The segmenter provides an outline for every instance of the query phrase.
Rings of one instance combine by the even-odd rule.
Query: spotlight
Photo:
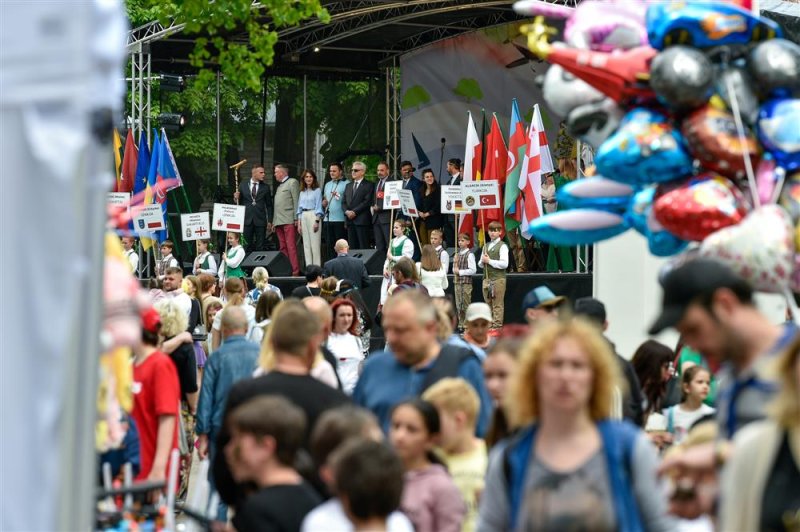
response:
[[[162,74],[160,81],[160,90],[167,92],[180,92],[184,89],[185,83],[183,77],[174,75]]]
[[[313,52],[317,53],[320,52],[320,48],[319,46],[315,46],[313,49]]]
[[[165,131],[172,132],[178,132],[183,130],[186,124],[186,119],[184,115],[175,113],[163,113],[158,116],[158,121],[160,125]]]

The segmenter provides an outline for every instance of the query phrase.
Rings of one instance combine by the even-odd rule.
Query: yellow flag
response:
[[[113,144],[115,163],[116,181],[114,191],[118,191],[121,177],[121,172],[122,158],[121,154],[122,146],[121,138],[117,129],[114,127],[113,134]]]

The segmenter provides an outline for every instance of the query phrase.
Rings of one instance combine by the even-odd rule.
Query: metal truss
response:
[[[139,138],[144,131],[150,141],[151,99],[151,57],[148,45],[140,42],[128,51],[131,55],[131,69],[130,90],[131,106],[130,115],[132,123],[131,127],[134,133],[139,133],[134,137]]]
[[[386,132],[387,162],[392,175],[398,175],[399,158],[400,148],[399,144],[400,138],[400,77],[399,68],[396,57],[385,69],[386,81]]]

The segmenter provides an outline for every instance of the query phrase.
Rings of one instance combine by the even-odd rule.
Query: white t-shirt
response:
[[[248,325],[246,336],[249,336],[253,328],[256,324],[255,317],[255,309],[251,306],[246,304],[238,305],[244,312],[247,319]],[[214,330],[221,331],[221,320],[224,309],[221,311],[217,312],[214,318],[212,328]]]
[[[692,411],[685,411],[680,404],[664,410],[664,415],[667,420],[667,430],[674,435],[673,444],[679,444],[684,440],[689,430],[698,419],[715,412],[714,408],[702,403],[699,409]]]
[[[317,532],[321,531],[332,532],[353,532],[354,528],[352,524],[345,515],[341,502],[337,499],[331,499],[312,510],[305,518],[301,527],[301,532]],[[399,511],[394,511],[388,518],[386,523],[388,532],[414,532],[413,526],[407,517]]]
[[[331,333],[328,338],[327,343],[328,348],[333,354],[337,361],[337,370],[343,389],[346,394],[351,395],[355,387],[359,377],[360,365],[364,358],[360,338],[349,333],[339,334],[335,333]]]

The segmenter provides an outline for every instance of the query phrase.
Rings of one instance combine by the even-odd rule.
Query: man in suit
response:
[[[300,275],[300,270],[296,247],[297,235],[295,224],[297,217],[297,212],[300,190],[300,185],[298,180],[290,178],[288,174],[288,166],[279,163],[274,169],[274,174],[277,185],[274,201],[274,211],[272,225],[278,237],[280,251],[288,257],[291,264],[293,277]],[[273,228],[268,225],[268,230]]]
[[[365,180],[366,165],[360,161],[353,162],[351,174],[353,180],[346,185],[342,205],[345,215],[348,239],[352,243],[359,249],[365,249],[370,247],[370,228],[372,221],[370,207],[373,203],[374,193],[374,185],[370,182]]]
[[[365,265],[363,261],[357,258],[348,256],[349,246],[347,241],[342,239],[336,242],[335,249],[337,253],[337,257],[328,261],[324,264],[323,273],[324,277],[333,276],[339,279],[346,279],[352,282],[357,288],[362,289],[370,285],[370,279]]]
[[[403,161],[401,164],[401,174],[403,182],[402,188],[411,191],[413,196],[416,207],[419,209],[422,201],[422,192],[424,183],[415,177],[413,173],[415,169],[413,165],[410,161]],[[416,238],[413,238],[414,251],[413,260],[418,261],[421,256],[421,251]],[[400,213],[398,217],[416,225],[417,229],[419,228],[419,218],[415,219],[411,218]]]
[[[385,255],[388,249],[391,237],[390,232],[391,210],[383,208],[384,196],[384,189],[386,182],[391,180],[389,177],[389,167],[387,163],[382,161],[377,166],[377,171],[378,181],[375,187],[374,201],[371,209],[375,243],[375,247],[379,254]]]
[[[456,186],[460,185],[462,181],[461,170],[461,160],[457,158],[448,159],[447,167],[447,171],[449,175],[449,179],[443,184],[452,186]],[[443,226],[445,246],[453,245],[454,248],[456,239],[454,223],[454,216],[450,214],[443,215],[444,221]]]
[[[247,245],[247,252],[263,250],[270,210],[269,206],[271,197],[269,186],[264,183],[265,171],[263,166],[258,165],[251,168],[251,179],[240,183],[239,188],[234,194],[234,199],[238,205],[245,205],[244,235]]]

